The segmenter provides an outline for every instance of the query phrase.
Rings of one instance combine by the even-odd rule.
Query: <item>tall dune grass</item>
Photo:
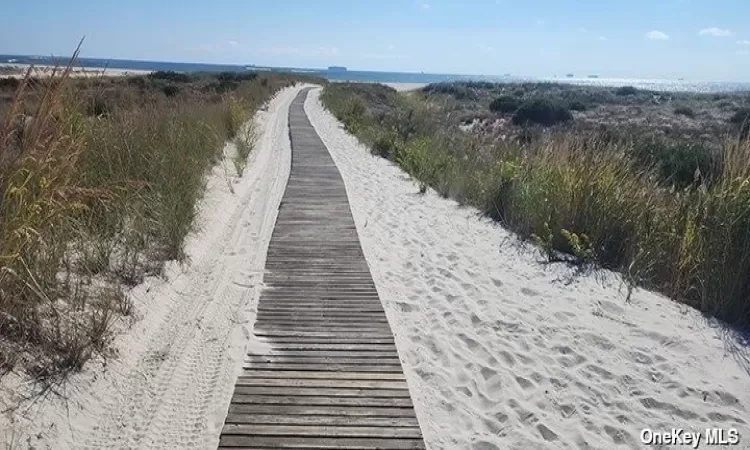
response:
[[[42,79],[33,79],[31,69],[17,87],[12,103],[5,108],[5,118],[0,137],[0,369],[7,371],[19,367],[44,380],[53,381],[82,366],[93,354],[106,352],[113,318],[131,311],[124,290],[151,273],[158,273],[165,261],[184,259],[184,240],[195,224],[196,204],[203,193],[207,171],[222,158],[224,142],[235,137],[252,114],[279,89],[301,80],[297,77],[278,75],[240,78],[219,92],[201,77],[194,83],[163,91],[161,84],[149,89],[149,83],[163,83],[142,77],[116,80],[71,80],[71,64]],[[108,91],[92,96],[81,88],[92,83],[105,86]],[[98,107],[92,108],[90,99],[96,99]],[[252,148],[243,149],[245,158]]]
[[[393,160],[425,185],[435,188],[439,193],[476,206],[524,238],[534,241],[549,259],[590,267],[603,267],[619,271],[631,284],[655,289],[728,322],[740,325],[750,325],[750,140],[726,139],[717,172],[699,186],[682,187],[665,185],[660,166],[645,166],[636,156],[636,140],[614,140],[594,134],[555,134],[524,144],[483,140],[447,127],[439,118],[448,113],[415,96],[402,96],[384,87],[360,85],[333,84],[326,86],[322,96],[324,104],[375,153]]]

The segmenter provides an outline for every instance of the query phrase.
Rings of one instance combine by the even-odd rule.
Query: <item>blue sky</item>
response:
[[[347,66],[351,69],[497,75],[560,76],[569,73],[621,77],[681,77],[698,80],[750,81],[750,0],[479,0],[475,1],[421,0],[348,0],[303,1],[291,0],[203,0],[51,1],[5,0],[2,7],[3,25],[0,29],[0,53],[21,54],[68,55],[84,34],[83,56],[112,58],[307,67]]]

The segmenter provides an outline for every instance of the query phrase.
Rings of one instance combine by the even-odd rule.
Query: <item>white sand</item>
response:
[[[398,91],[408,91],[417,90],[428,85],[425,83],[381,83],[387,86],[391,87]]]
[[[748,350],[738,354],[727,352],[719,325],[657,294],[640,291],[626,304],[616,275],[606,274],[602,284],[589,276],[566,283],[568,272],[562,267],[541,266],[533,252],[518,250],[512,234],[488,220],[477,217],[477,210],[462,207],[431,192],[419,196],[417,186],[401,170],[382,158],[372,156],[318,103],[316,90],[307,101],[305,108],[343,175],[363,247],[396,338],[426,441],[431,449],[583,449],[642,448],[639,431],[645,427],[666,431],[675,428],[736,427],[743,437],[741,449],[750,445],[750,383]]]
[[[130,327],[123,323],[116,341],[117,357],[109,360],[106,367],[91,361],[82,373],[73,376],[64,393],[68,401],[53,396],[23,409],[0,416],[0,447],[13,441],[16,448],[53,449],[97,449],[124,448],[173,449],[216,448],[236,378],[248,346],[256,345],[250,339],[265,262],[265,254],[290,168],[290,150],[287,127],[288,106],[300,87],[283,90],[256,117],[259,138],[243,177],[238,180],[230,162],[215,168],[209,179],[206,196],[201,205],[199,220],[201,231],[190,237],[186,247],[191,262],[183,267],[173,263],[167,270],[167,280],[151,278],[131,292],[138,320]],[[16,396],[26,391],[19,376],[4,377],[0,386],[0,406],[3,410],[16,402]],[[229,154],[235,150],[229,144],[225,150]]]
[[[560,267],[544,268],[532,253],[512,247],[513,235],[469,209],[433,194],[418,195],[416,185],[401,171],[384,159],[373,157],[320,106],[315,90],[305,105],[312,122],[330,150],[344,178],[363,247],[394,332],[429,449],[450,449],[639,448],[639,429],[648,426],[662,430],[716,425],[739,428],[746,445],[750,440],[747,409],[750,397],[747,354],[726,352],[720,326],[660,296],[639,291],[627,305],[613,274],[602,285],[590,276],[565,284],[566,271]],[[282,91],[257,118],[259,141],[243,178],[232,177],[231,164],[214,169],[200,213],[201,230],[187,244],[190,265],[169,267],[167,280],[150,279],[131,293],[139,319],[116,338],[117,356],[104,367],[94,362],[72,378],[66,390],[67,402],[55,397],[0,416],[0,445],[14,441],[14,448],[56,449],[107,448],[175,449],[215,448],[245,349],[260,344],[251,337],[266,250],[291,163],[286,114],[298,87]],[[0,406],[6,409],[25,389],[19,377],[8,376],[0,384]]]
[[[146,75],[153,72],[146,70],[120,69],[107,68],[107,69],[75,66],[71,68],[71,77],[81,77],[116,76],[125,76]],[[31,65],[24,64],[0,63],[0,67],[14,69],[17,73],[7,74],[0,74],[0,77],[19,78],[23,77],[28,69]],[[56,69],[58,74],[63,67],[58,67],[46,65],[34,65],[33,76],[40,77],[50,76]],[[67,64],[67,61],[62,62]]]

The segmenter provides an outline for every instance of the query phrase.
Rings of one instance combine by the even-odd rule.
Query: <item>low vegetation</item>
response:
[[[136,77],[71,78],[71,66],[36,80],[31,70],[20,80],[0,84],[0,248],[0,371],[19,369],[50,383],[81,367],[94,354],[107,352],[113,318],[131,313],[125,290],[150,274],[158,274],[167,260],[184,260],[184,239],[193,229],[197,203],[203,192],[206,172],[223,157],[223,142],[237,137],[242,143],[234,164],[240,173],[252,148],[252,130],[242,126],[277,90],[301,80],[297,77],[278,74],[185,74],[164,71]]]
[[[539,124],[545,126],[552,126],[560,123],[569,121],[573,119],[572,115],[566,106],[561,105],[542,98],[537,98],[523,103],[514,114],[512,119],[514,124],[519,125]]]
[[[580,101],[594,109],[611,104],[623,111],[635,101],[674,115],[674,107],[661,104],[668,94],[648,93],[635,89],[600,90],[542,85],[535,92],[527,85],[431,85],[420,92],[402,95],[385,86],[335,83],[325,87],[322,97],[324,104],[375,153],[392,160],[420,181],[422,191],[429,185],[440,194],[474,206],[537,245],[550,261],[564,261],[583,268],[602,267],[621,272],[630,285],[655,289],[696,308],[734,324],[750,325],[750,142],[729,125],[744,123],[741,119],[723,119],[726,123],[715,125],[720,132],[701,139],[685,140],[684,135],[646,134],[628,124],[617,128],[579,126],[579,118],[565,109],[564,102]],[[509,94],[522,100],[513,117],[526,105],[530,112],[510,126],[488,115],[485,108],[499,98],[492,111],[511,114]],[[718,99],[674,94],[683,102],[686,98],[700,104],[713,104]],[[490,123],[482,127],[460,128],[472,115]],[[719,100],[739,104],[746,102],[746,96],[721,95]],[[561,125],[552,130],[544,127],[555,123]],[[608,103],[621,96],[623,103]]]

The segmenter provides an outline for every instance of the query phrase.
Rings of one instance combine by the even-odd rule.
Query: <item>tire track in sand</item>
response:
[[[234,378],[245,352],[245,345],[237,344],[238,332],[245,343],[254,318],[268,243],[272,232],[277,210],[289,173],[290,147],[286,131],[288,106],[299,88],[285,90],[271,103],[262,136],[253,154],[245,176],[236,188],[241,199],[218,235],[205,249],[200,259],[170,282],[158,295],[168,295],[172,308],[149,339],[137,362],[118,382],[103,400],[105,405],[96,425],[82,440],[84,448],[215,448],[231,395]],[[225,215],[228,211],[214,211]]]

